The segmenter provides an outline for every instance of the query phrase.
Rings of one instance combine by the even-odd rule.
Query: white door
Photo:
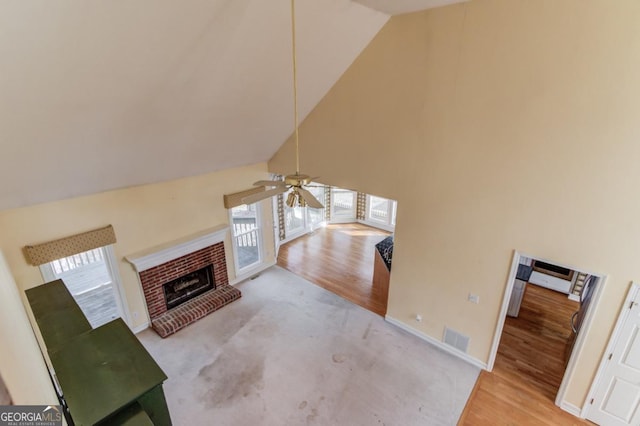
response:
[[[129,324],[126,308],[126,302],[121,284],[112,246],[105,246],[59,259],[39,266],[45,282],[61,279],[87,318],[92,327],[96,328],[119,317]]]
[[[250,205],[241,205],[230,209],[230,213],[232,226],[233,246],[235,262],[236,276],[240,275],[247,270],[260,264],[263,258],[262,247],[262,233],[260,223],[261,203],[255,203]]]
[[[592,393],[593,397],[587,415],[588,419],[602,426],[635,425],[640,425],[640,297],[639,286],[634,284],[627,297],[626,304],[623,308],[602,361],[596,385]]]

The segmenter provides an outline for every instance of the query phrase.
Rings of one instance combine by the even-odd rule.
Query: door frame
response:
[[[564,267],[593,275],[599,278],[597,287],[593,295],[593,299],[587,310],[580,332],[577,337],[572,351],[560,386],[556,395],[555,405],[575,416],[583,418],[584,406],[582,408],[574,406],[564,400],[566,393],[569,381],[575,372],[577,360],[579,355],[584,348],[585,341],[585,337],[588,333],[593,323],[594,312],[599,304],[603,293],[603,289],[607,281],[607,275],[567,265],[559,264],[555,261],[524,253],[514,250],[509,275],[499,316],[487,365],[487,370],[492,371],[494,366],[506,318],[506,314],[513,289],[520,260],[523,257],[539,260],[559,265]]]
[[[640,284],[632,282],[627,294],[627,295],[618,315],[615,326],[609,338],[605,351],[602,356],[597,370],[591,385],[580,414],[581,418],[587,418],[588,413],[593,405],[589,402],[593,399],[607,366],[607,354],[612,353],[619,338],[621,330],[629,315],[631,310],[627,308],[631,302],[635,300],[640,290]]]

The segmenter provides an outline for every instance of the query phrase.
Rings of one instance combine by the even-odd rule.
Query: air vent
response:
[[[449,345],[465,353],[467,352],[468,347],[470,338],[452,329],[445,327],[444,338],[444,343]]]

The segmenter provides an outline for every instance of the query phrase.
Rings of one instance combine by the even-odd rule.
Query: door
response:
[[[602,361],[594,390],[591,391],[593,396],[587,415],[588,419],[603,426],[636,425],[640,425],[640,299],[638,285],[633,285],[619,318]]]
[[[128,316],[125,309],[126,304],[120,282],[112,247],[105,246],[55,260],[40,266],[41,272],[45,282],[61,279],[87,318],[94,329],[119,317],[128,323]]]
[[[260,209],[260,203],[255,203],[250,205],[241,205],[230,209],[231,220],[232,226],[233,246],[235,262],[236,276],[240,275],[247,270],[260,264],[263,257],[262,251]]]

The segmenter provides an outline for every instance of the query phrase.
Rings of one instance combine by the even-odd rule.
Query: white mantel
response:
[[[228,225],[219,225],[182,238],[129,255],[125,256],[125,260],[132,264],[138,273],[149,269],[180,257],[194,252],[218,243],[224,241],[229,229]]]

